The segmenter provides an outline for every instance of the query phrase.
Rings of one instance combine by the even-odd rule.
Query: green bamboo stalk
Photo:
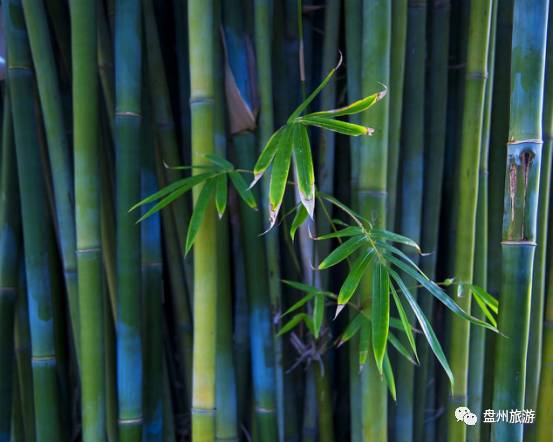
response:
[[[387,202],[387,227],[391,230],[395,229],[396,209],[398,194],[397,190],[401,131],[402,123],[403,93],[404,77],[407,22],[407,0],[392,1],[392,12],[390,62],[389,105],[390,109],[389,124],[387,186],[388,195]],[[441,37],[447,42],[447,33]]]
[[[361,53],[362,15],[361,0],[345,0],[345,14],[347,85],[348,102],[352,102],[361,98]],[[352,442],[361,442],[361,410],[360,379],[358,365],[359,354],[358,337],[354,336],[348,345],[349,357],[349,384],[350,406],[350,429]],[[358,185],[360,164],[360,140],[356,137],[350,137],[351,191],[351,200],[353,204],[357,205],[357,197],[356,190]],[[350,117],[351,122],[358,122],[358,115]]]
[[[75,198],[77,243],[77,266],[79,278],[80,340],[82,348],[86,348],[81,357],[83,441],[100,441],[106,438],[104,355],[104,312],[100,218],[100,179],[98,143],[98,106],[96,5],[90,2],[78,1],[72,3],[71,10],[73,85],[73,103]]]
[[[163,267],[161,251],[161,239],[160,216],[158,212],[141,223],[142,252],[141,261],[141,267],[143,292],[144,356],[144,377],[143,381],[144,399],[144,420],[143,441],[160,441],[163,436],[163,387],[164,367],[163,363],[164,353],[162,330],[162,322]],[[155,147],[151,119],[148,113],[149,108],[145,105],[141,162],[141,197],[144,198],[158,191],[155,167]],[[148,209],[144,207],[143,213]]]
[[[373,136],[362,138],[360,145],[360,170],[357,193],[359,211],[362,216],[372,220],[375,226],[382,228],[386,227],[387,171],[387,152],[389,117],[389,101],[385,98],[379,105],[361,115],[361,123],[366,126],[372,125],[377,128]],[[361,96],[367,96],[373,93],[384,84],[389,84],[390,79],[391,21],[391,3],[385,0],[364,0],[362,20],[363,20],[361,76]],[[361,436],[363,441],[387,441],[387,389],[384,380],[379,374],[370,346],[367,364],[361,368],[361,418],[362,432]],[[360,297],[363,305],[372,303],[371,286],[372,277],[368,274],[361,280]],[[382,61],[375,63],[374,59]],[[363,326],[369,327],[368,323]]]
[[[24,0],[22,3],[28,30],[29,41],[35,69],[42,112],[44,119],[50,164],[53,172],[52,177],[55,203],[58,241],[60,245],[69,305],[71,325],[78,359],[80,354],[79,333],[77,276],[75,219],[74,214],[74,193],[70,151],[65,126],[59,82],[48,26],[48,19],[43,2],[35,0]]]
[[[400,164],[400,196],[398,196],[396,214],[399,221],[399,232],[420,244],[422,215],[424,164],[423,160],[424,150],[424,109],[425,73],[424,65],[426,47],[425,42],[427,6],[427,0],[408,0],[408,7],[405,70],[402,122]],[[394,429],[396,442],[408,442],[413,440],[414,415],[414,367],[410,362],[400,357],[397,362],[397,405],[395,409],[395,420]],[[419,257],[412,256],[416,263]]]
[[[456,231],[454,259],[454,275],[458,284],[455,299],[464,311],[470,311],[471,301],[471,293],[469,285],[473,283],[475,242],[476,238],[476,216],[478,189],[478,177],[481,146],[486,84],[489,40],[491,21],[491,2],[476,2],[471,5],[470,11],[468,45],[461,141],[461,149],[459,161],[459,180],[457,202],[459,216]],[[468,365],[469,359],[470,323],[455,316],[451,321],[451,332],[449,346],[449,358],[455,382],[448,403],[447,417],[448,421],[448,441],[464,440],[466,436],[466,425],[457,421],[454,410],[460,406],[467,406]]]
[[[19,205],[17,195],[18,191],[16,162],[13,141],[12,119],[9,104],[9,94],[5,94],[2,119],[2,140],[0,180],[0,224],[2,228],[0,232],[0,360],[5,361],[0,367],[0,440],[4,442],[10,440],[10,428],[15,402],[12,406],[12,386],[17,378],[13,372],[15,367],[12,363],[14,356],[14,324],[17,288],[19,276],[18,272],[20,235],[20,224]]]
[[[98,2],[97,21],[97,35],[98,41],[97,45],[98,57],[98,69],[104,104],[110,128],[110,132],[113,140],[116,138],[115,131],[115,97],[113,52],[113,48],[106,13],[103,2]]]
[[[197,235],[194,250],[194,317],[202,319],[194,322],[193,384],[192,397],[192,440],[198,442],[215,440],[215,356],[217,317],[217,262],[216,217],[214,203],[210,202],[205,214],[204,220]],[[192,164],[199,165],[207,163],[204,155],[214,153],[214,103],[213,42],[212,38],[213,24],[213,1],[189,0],[188,6],[189,46],[191,90],[192,140]],[[199,189],[194,188],[194,198],[198,197]]]
[[[497,19],[497,1],[492,1],[491,24],[487,65],[488,79],[486,84],[479,171],[478,186],[478,197],[476,219],[475,248],[474,255],[474,283],[480,287],[487,289],[488,253],[488,239],[489,161],[490,133],[491,127],[493,82],[495,70],[495,50]],[[485,370],[486,336],[485,330],[480,327],[471,327],[469,348],[470,348],[467,391],[468,400],[466,405],[475,413],[480,413],[483,409],[483,393]],[[476,442],[481,440],[481,426],[469,426],[467,430],[467,441]],[[473,315],[483,320],[486,316],[472,305]]]
[[[535,249],[542,142],[542,109],[548,1],[514,0],[511,72],[511,97],[509,138],[507,149],[502,248],[502,293],[498,327],[508,338],[499,336],[496,349],[493,409],[524,409],[525,382],[532,278]],[[522,441],[523,425],[500,422],[492,427],[492,440],[511,441]]]
[[[61,433],[56,369],[57,363],[55,350],[54,321],[52,310],[52,294],[48,276],[49,268],[48,256],[45,252],[48,248],[48,235],[50,227],[46,193],[38,147],[37,122],[32,111],[34,107],[32,62],[23,20],[21,4],[16,0],[3,3],[7,45],[9,53],[8,62],[8,85],[12,105],[17,162],[21,200],[21,210],[24,239],[25,268],[29,297],[32,301],[29,305],[29,312],[32,348],[32,360],[34,391],[35,417],[37,440],[59,440]]]
[[[544,309],[546,276],[546,255],[548,236],[548,225],[553,133],[553,8],[549,8],[548,27],[552,30],[547,32],[547,49],[544,92],[543,99],[543,133],[544,141],[542,153],[542,161],[540,174],[537,225],[536,253],[533,270],[530,321],[526,369],[526,387],[524,405],[526,409],[536,410],[540,385],[540,376],[542,352],[542,344]],[[525,427],[525,439],[535,440],[535,424]]]
[[[425,105],[427,113],[425,121],[425,140],[424,159],[425,165],[421,241],[422,250],[430,252],[421,258],[421,269],[430,279],[435,279],[437,262],[443,175],[445,150],[448,80],[450,11],[451,7],[449,0],[433,0],[430,28],[429,54],[427,80],[428,100]],[[414,440],[434,440],[435,420],[426,419],[426,413],[434,411],[436,399],[436,369],[430,348],[425,339],[419,335],[417,344],[420,365],[415,373],[416,379],[414,393],[418,403],[423,405],[416,407],[414,421]],[[433,296],[423,296],[420,301],[420,306],[427,318],[432,318],[434,307]]]
[[[24,272],[22,269],[19,273],[15,318],[14,322],[15,334],[14,338],[18,388],[20,395],[20,402],[23,413],[24,432],[25,440],[36,441],[35,416],[32,369],[31,358],[31,343],[29,321],[28,304],[24,278]],[[20,265],[23,270],[24,260],[22,256],[20,260]]]
[[[8,434],[8,437],[7,441],[14,442],[24,442],[25,433],[23,419],[23,412],[21,403],[21,399],[19,389],[19,385],[17,377],[17,372],[18,371],[14,370],[14,382],[12,396],[12,403],[11,430],[11,434]]]
[[[260,107],[258,137],[259,153],[274,131],[273,95],[272,91],[273,85],[271,62],[273,52],[271,46],[273,33],[271,20],[273,4],[272,0],[254,1],[254,13],[255,41],[258,81],[258,88]],[[271,229],[264,237],[269,277],[269,291],[273,316],[281,312],[282,295],[279,244],[279,229]],[[284,404],[285,400],[284,389],[283,346],[282,339],[274,335],[275,366],[276,384],[277,415],[279,432],[279,441],[283,442],[284,434]],[[268,211],[268,187],[269,181],[267,177],[263,181],[263,210]],[[265,230],[270,226],[267,219]]]
[[[71,58],[70,35],[70,31],[66,23],[69,18],[69,9],[67,4],[53,0],[46,0],[45,2],[49,17],[52,24],[53,32],[61,57],[61,62],[63,66],[63,75],[66,79],[69,77],[71,70]]]
[[[117,340],[117,376],[119,415],[119,440],[124,441],[136,441],[141,439],[143,422],[142,403],[142,342],[141,331],[142,327],[140,261],[140,227],[136,224],[134,214],[130,214],[129,210],[140,198],[140,148],[142,116],[141,101],[142,80],[141,35],[141,0],[123,0],[116,3],[115,18],[115,82],[116,104],[115,111],[116,147],[116,234],[117,318],[116,324]]]

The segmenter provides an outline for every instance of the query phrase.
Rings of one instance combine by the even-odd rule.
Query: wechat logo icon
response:
[[[455,416],[458,422],[463,421],[466,425],[470,426],[474,426],[477,422],[478,418],[477,418],[476,414],[472,413],[469,408],[465,407],[458,407],[455,411]]]

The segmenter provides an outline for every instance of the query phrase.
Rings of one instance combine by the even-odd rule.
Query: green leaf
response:
[[[282,282],[289,286],[298,290],[301,291],[314,294],[320,292],[320,290],[313,286],[305,284],[300,282],[287,280],[282,280]]]
[[[323,321],[324,316],[325,304],[325,296],[321,293],[317,293],[314,300],[313,315],[314,336],[317,338],[319,337]]]
[[[499,303],[497,299],[492,295],[482,288],[476,285],[471,284],[470,287],[471,290],[476,297],[480,297],[485,304],[496,314],[498,314],[499,307]]]
[[[215,197],[216,207],[219,218],[223,217],[226,208],[228,193],[228,189],[227,178],[225,174],[217,176],[215,179],[216,183],[216,199]]]
[[[366,238],[363,236],[356,236],[349,239],[340,245],[329,254],[319,265],[319,270],[327,269],[337,264],[347,258],[361,247],[366,242]]]
[[[372,258],[373,250],[369,250],[357,258],[350,273],[349,273],[341,287],[338,297],[338,309],[340,309],[340,305],[346,304],[350,300],[358,286]]]
[[[234,168],[233,164],[224,158],[218,155],[214,154],[204,154],[205,158],[223,170],[229,172],[227,171],[232,171]]]
[[[287,123],[292,123],[309,105],[316,97],[320,92],[328,83],[336,71],[340,66],[342,62],[342,57],[340,53],[340,58],[338,63],[327,75],[320,84],[295,110],[288,119]]]
[[[243,201],[250,207],[257,210],[257,204],[255,198],[251,189],[249,189],[245,181],[239,172],[233,171],[228,173],[234,187],[240,196]]]
[[[254,178],[252,182],[249,186],[250,189],[256,184],[270,165],[277,152],[281,140],[289,131],[289,126],[284,126],[275,131],[266,144],[258,158],[253,170],[254,174]]]
[[[304,116],[332,117],[336,117],[356,114],[364,111],[368,109],[377,102],[381,99],[387,94],[387,90],[384,90],[354,102],[346,106],[341,108],[324,111],[320,111],[307,114]]]
[[[414,264],[410,265],[398,259],[394,256],[388,254],[387,259],[393,264],[419,283],[429,292],[441,302],[455,314],[477,325],[479,325],[491,330],[497,332],[496,328],[486,322],[472,316],[459,307],[457,303],[440,288],[437,284],[430,280]]]
[[[416,242],[405,236],[401,235],[382,229],[375,229],[377,228],[371,230],[371,236],[377,239],[381,239],[393,242],[402,244],[414,248],[417,252],[421,252],[420,248]]]
[[[215,180],[208,180],[204,185],[194,205],[193,211],[188,228],[186,240],[185,253],[187,254],[193,246],[195,239],[203,221],[209,203],[213,196],[215,189]]]
[[[347,326],[341,336],[339,341],[338,346],[340,346],[346,342],[354,336],[360,328],[363,323],[368,321],[366,317],[362,313],[358,313],[351,321]]]
[[[382,375],[382,366],[388,338],[390,310],[389,299],[389,277],[384,266],[377,261],[372,269],[371,278],[372,300],[371,316],[372,328],[372,343],[376,364],[379,371]]]
[[[454,384],[454,377],[440,343],[437,338],[433,329],[430,323],[403,281],[395,271],[388,269],[388,273],[393,279],[409,304],[414,313],[417,318],[423,332],[431,348],[447,375],[452,387]]]
[[[410,362],[414,364],[415,365],[417,365],[417,361],[413,358],[411,354],[407,349],[399,340],[396,336],[391,333],[389,333],[388,339],[391,345]]]
[[[300,205],[297,209],[297,210],[290,229],[290,235],[292,239],[293,242],[295,237],[296,232],[301,225],[305,222],[308,217],[308,214],[306,209],[304,205]]]
[[[402,328],[407,337],[409,343],[417,361],[419,361],[416,347],[416,343],[413,332],[411,324],[409,320],[399,297],[393,285],[390,283],[390,289],[398,312],[400,317]]]
[[[335,238],[340,238],[353,236],[360,235],[364,234],[363,230],[360,227],[350,226],[341,230],[322,235],[313,239],[318,240],[325,240]]]
[[[314,126],[329,130],[346,135],[351,136],[372,135],[374,129],[364,126],[339,120],[335,120],[321,117],[310,117],[304,116],[296,122],[306,125]]]
[[[271,174],[269,193],[269,205],[270,227],[274,226],[285,192],[290,167],[292,148],[292,142],[294,138],[293,133],[298,129],[292,125],[283,135],[279,141],[279,145],[274,159]]]
[[[168,185],[161,189],[157,192],[145,198],[139,202],[129,209],[129,212],[134,210],[139,207],[143,205],[154,201],[172,193],[177,190],[185,189],[181,193],[181,194],[189,190],[194,186],[211,177],[215,174],[213,173],[202,173],[189,177],[178,180]],[[156,211],[168,204],[168,203],[156,209]],[[147,216],[145,215],[140,219],[143,219]]]
[[[396,389],[394,377],[392,367],[389,358],[388,354],[386,352],[384,359],[383,369],[384,373],[384,377],[391,395],[394,401],[396,401]]]
[[[299,313],[292,317],[293,318],[284,325],[282,327],[278,332],[276,336],[279,337],[295,328],[298,324],[305,320],[307,314],[303,313]]]
[[[289,308],[281,315],[281,318],[297,310],[303,306],[315,297],[315,295],[316,294],[310,293],[305,296],[295,303]]]
[[[311,150],[307,130],[303,125],[299,125],[295,133],[295,139],[293,143],[293,150],[297,179],[297,184],[300,197],[302,203],[311,218],[313,217],[315,202],[315,184],[314,168],[312,159]]]
[[[496,320],[486,305],[482,300],[482,299],[475,295],[474,298],[480,308],[488,319],[491,324],[495,327],[497,327],[497,322]]]

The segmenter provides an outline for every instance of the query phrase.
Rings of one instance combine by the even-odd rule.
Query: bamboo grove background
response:
[[[0,441],[326,441],[553,441],[553,280],[549,208],[553,127],[553,33],[548,0],[70,0],[2,0],[2,20],[7,64],[1,91],[0,233]],[[349,137],[332,131],[309,128],[318,191],[342,201],[380,228],[404,235],[419,244],[425,255],[404,251],[432,280],[441,281],[460,308],[484,320],[477,295],[483,289],[499,300],[498,335],[454,315],[422,289],[410,288],[443,347],[455,381],[452,385],[409,311],[418,352],[411,361],[404,336],[384,362],[393,368],[395,382],[382,378],[382,360],[360,355],[366,335],[344,337],[356,319],[351,310],[335,318],[321,291],[337,293],[350,271],[345,261],[331,270],[314,270],[339,242],[310,240],[345,221],[337,207],[317,201],[314,220],[300,224],[295,207],[307,206],[303,193],[286,192],[278,220],[271,204],[272,189],[267,178],[248,192],[231,170],[231,181],[194,187],[194,198],[184,191],[170,205],[137,224],[152,205],[129,211],[136,203],[175,181],[200,174],[211,158],[226,158],[241,172],[252,170],[265,143],[343,56],[343,63],[309,109],[332,109],[384,90],[388,93],[369,110],[349,117],[350,122],[375,128],[372,136]],[[485,409],[535,409],[534,424],[482,423]],[[377,309],[370,278],[362,278],[356,299]],[[475,427],[456,422],[454,410],[465,405],[480,417]],[[291,307],[303,310],[292,331],[282,314]],[[206,204],[203,192],[214,192],[225,197]],[[300,287],[315,287],[307,303]],[[314,334],[307,315],[320,318]],[[194,164],[194,169],[172,167]]]

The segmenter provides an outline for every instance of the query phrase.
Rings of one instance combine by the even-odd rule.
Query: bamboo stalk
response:
[[[59,393],[56,372],[57,363],[55,349],[54,322],[52,307],[52,290],[49,283],[49,276],[50,267],[47,253],[50,224],[44,183],[38,148],[37,122],[33,111],[34,107],[32,62],[24,25],[21,19],[23,12],[19,1],[4,2],[4,14],[7,44],[9,53],[8,62],[8,80],[10,99],[12,105],[19,185],[21,197],[21,212],[24,240],[25,271],[29,297],[32,301],[29,305],[29,313],[32,349],[32,363],[35,411],[35,420],[37,440],[59,440],[61,433],[61,417],[58,399]]]
[[[364,137],[360,144],[360,171],[357,191],[358,205],[360,214],[373,222],[375,226],[383,229],[386,225],[387,177],[387,152],[389,117],[389,101],[385,98],[378,105],[361,115],[361,123],[366,126],[371,125],[379,129],[370,137]],[[368,96],[383,84],[389,84],[390,79],[391,21],[391,3],[385,0],[364,0],[363,5],[363,20],[361,78],[361,97]],[[385,382],[378,372],[371,347],[366,365],[361,368],[361,437],[363,441],[387,441],[387,390]],[[370,286],[372,278],[368,272],[362,279],[360,287],[360,298],[363,305],[373,303]],[[379,63],[374,63],[374,59],[383,60]],[[362,327],[370,327],[368,322]]]
[[[448,81],[450,10],[451,6],[449,1],[433,0],[431,20],[429,27],[431,38],[429,45],[429,54],[427,80],[428,100],[425,104],[426,115],[425,124],[425,142],[424,157],[425,165],[421,241],[422,250],[430,253],[421,258],[421,269],[431,280],[436,277],[439,234],[445,147]],[[416,407],[414,422],[414,440],[422,440],[426,437],[432,440],[435,429],[434,421],[426,418],[425,413],[433,412],[436,407],[436,375],[434,361],[430,348],[425,339],[419,335],[417,344],[420,364],[415,373],[416,379],[414,393],[418,403],[424,405]],[[420,306],[427,318],[433,318],[434,302],[432,296],[423,296],[420,301]]]
[[[192,399],[192,439],[198,442],[215,440],[215,354],[217,317],[217,277],[206,278],[205,275],[217,275],[216,217],[214,203],[210,202],[205,214],[204,221],[197,235],[194,250],[194,317],[202,319],[194,322],[193,384]],[[211,36],[213,28],[213,1],[189,0],[188,6],[189,44],[191,90],[192,140],[192,164],[199,165],[207,163],[203,155],[214,153],[214,111],[213,44]],[[200,189],[194,189],[194,198],[198,197]]]
[[[498,327],[509,339],[499,336],[496,349],[493,409],[522,409],[524,404],[525,381],[531,293],[531,281],[535,250],[537,212],[542,143],[542,106],[548,1],[514,0],[511,72],[511,97],[509,139],[507,149],[502,247],[502,293]],[[492,440],[511,441],[522,441],[523,425],[500,422],[492,427]]]
[[[396,217],[399,216],[399,231],[419,244],[421,235],[423,178],[425,169],[423,160],[424,150],[424,93],[425,89],[424,64],[426,48],[425,41],[427,4],[426,0],[408,0],[408,7],[406,52],[401,141],[400,166],[400,190],[401,194],[398,198]],[[414,410],[414,369],[412,364],[403,358],[399,358],[397,362],[397,405],[395,409],[395,420],[394,429],[397,442],[407,442],[413,440]],[[419,257],[412,256],[416,263]]]
[[[86,349],[81,356],[83,441],[100,441],[106,438],[104,363],[104,326],[103,285],[101,261],[100,206],[99,190],[100,182],[98,151],[98,130],[97,67],[96,4],[78,0],[71,5],[73,85],[74,161],[75,179],[75,197],[77,244],[77,256],[80,320],[81,326],[80,333],[81,347]]]
[[[57,238],[60,245],[65,277],[72,329],[78,360],[80,355],[79,333],[78,302],[76,250],[76,239],[74,209],[74,193],[70,151],[66,132],[57,70],[48,27],[48,18],[42,1],[32,0],[23,0],[22,3],[28,30],[29,41],[35,69],[42,113],[44,118],[50,163],[53,171],[52,176],[57,226]]]
[[[141,100],[142,80],[141,35],[141,0],[123,0],[116,3],[115,14],[115,77],[116,181],[116,234],[117,314],[116,326],[117,340],[117,371],[119,440],[124,441],[133,441],[140,440],[142,436],[143,415],[142,406],[142,331],[140,260],[140,228],[135,222],[134,214],[130,214],[129,210],[140,198],[140,146],[142,117]]]
[[[12,389],[17,380],[14,371],[14,327],[17,287],[19,277],[18,266],[19,261],[20,225],[19,205],[17,195],[17,174],[11,115],[8,94],[5,93],[2,120],[2,139],[0,181],[0,223],[3,227],[0,231],[0,360],[5,361],[0,366],[0,441],[10,441],[10,428],[16,404],[12,400]]]
[[[540,377],[545,293],[546,281],[546,255],[548,239],[548,225],[553,134],[553,8],[549,7],[548,28],[552,30],[547,32],[545,79],[543,97],[543,134],[544,140],[539,185],[539,198],[538,203],[536,249],[532,280],[532,287],[530,321],[526,367],[526,387],[524,405],[526,409],[536,410],[540,385]],[[525,438],[532,440],[535,436],[536,425],[532,425],[525,428]]]

